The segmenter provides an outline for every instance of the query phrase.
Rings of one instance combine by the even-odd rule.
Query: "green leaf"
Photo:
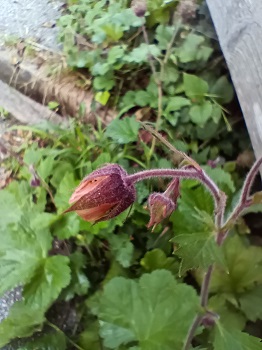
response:
[[[79,252],[75,252],[69,256],[70,260],[71,278],[70,284],[68,285],[62,293],[62,298],[66,300],[70,300],[71,299],[76,295],[81,296],[87,294],[90,284],[88,279],[83,270],[84,270],[87,261],[86,256]]]
[[[160,249],[154,249],[151,251],[147,252],[143,258],[141,259],[140,264],[143,267],[146,272],[151,272],[155,270],[161,269],[165,269],[170,271],[171,272],[175,275],[177,275],[179,270],[179,262],[173,257],[166,257],[166,254]]]
[[[123,31],[120,25],[118,25],[111,23],[107,23],[109,24],[104,25],[101,27],[108,37],[114,41],[119,41],[119,40],[123,35]]]
[[[48,103],[48,108],[52,110],[54,110],[58,108],[59,107],[59,103],[55,101],[51,101],[49,102]]]
[[[56,237],[62,240],[67,239],[78,234],[80,230],[80,218],[75,213],[71,213],[73,214],[60,216],[51,227],[52,234]]]
[[[46,230],[31,232],[29,227],[26,231],[21,227],[16,229],[0,232],[1,243],[0,248],[0,278],[1,282],[0,291],[0,295],[19,284],[24,284],[30,281],[33,277],[37,268],[41,265],[43,259],[47,257],[48,250],[51,248],[51,234]]]
[[[227,238],[222,248],[224,253],[226,265],[225,268],[217,267],[213,271],[210,288],[210,292],[220,292],[229,293],[236,295],[246,292],[246,290],[254,288],[256,284],[262,284],[262,248],[255,246],[249,246],[245,244],[237,234],[232,237]]]
[[[203,36],[198,35],[191,33],[186,36],[186,38],[182,44],[178,49],[177,51],[177,55],[181,63],[186,63],[191,62],[196,60],[199,51],[199,47],[205,40]],[[212,54],[212,48],[211,50],[210,54],[211,52]]]
[[[107,103],[110,97],[110,93],[107,91],[100,91],[95,94],[95,101],[99,102],[101,105],[105,106]]]
[[[49,332],[39,337],[34,338],[28,342],[23,346],[20,347],[16,350],[66,350],[67,348],[66,343],[67,343],[65,334],[61,331],[62,332]]]
[[[252,290],[244,292],[245,293],[241,294],[239,298],[240,308],[244,313],[248,319],[249,320],[255,323],[258,319],[262,319],[262,305],[261,301],[262,291],[262,285],[257,285],[259,286],[255,286]]]
[[[231,330],[229,331],[223,327],[220,323],[217,323],[215,331],[214,350],[234,350],[262,350],[262,344],[259,338],[254,337],[242,332],[235,330],[236,331]]]
[[[31,336],[36,330],[40,328],[39,326],[44,322],[44,314],[43,310],[32,309],[27,305],[22,302],[16,302],[11,308],[8,317],[0,323],[0,346],[1,348],[9,343],[12,339],[16,338],[27,337]]]
[[[108,63],[110,64],[114,64],[120,60],[121,60],[124,55],[126,47],[125,45],[116,45],[109,49],[107,60]]]
[[[170,220],[172,221],[175,234],[175,237],[171,240],[179,245],[174,253],[182,259],[181,264],[181,275],[189,269],[201,267],[205,268],[215,261],[223,265],[224,262],[222,250],[215,242],[215,238],[214,234],[215,230],[212,213],[213,211],[213,200],[209,193],[205,190],[203,186],[199,186],[195,189],[186,188],[186,184],[182,186],[181,193],[181,198],[179,201],[178,208],[172,215]]]
[[[160,24],[160,25],[157,26],[155,33],[155,38],[158,42],[158,46],[163,50],[166,50],[170,41],[171,41],[175,28],[170,26]]]
[[[96,90],[105,90],[110,91],[115,85],[115,81],[113,77],[113,75],[108,73],[109,74],[102,75],[104,76],[99,76],[95,77],[93,81],[93,85]]]
[[[230,83],[225,75],[219,78],[212,87],[210,91],[211,94],[216,95],[215,98],[220,104],[226,104],[232,101],[232,100],[234,96],[234,90],[231,83]]]
[[[231,174],[227,172],[223,169],[218,167],[216,168],[211,168],[207,166],[203,166],[203,168],[206,172],[211,178],[218,186],[219,188],[227,193],[230,192],[235,193],[236,189],[234,182],[233,182]]]
[[[211,118],[212,112],[213,107],[211,102],[209,101],[204,101],[202,104],[198,105],[192,105],[189,111],[189,113],[192,122],[200,126],[200,127],[204,127],[207,121]]]
[[[9,192],[8,189],[6,189],[0,191],[0,202],[1,222],[1,230],[4,230],[10,224],[15,224],[19,222],[22,215],[21,207],[19,205],[14,195]]]
[[[227,329],[234,330],[238,329],[239,330],[243,330],[246,324],[246,319],[242,312],[240,311],[228,301],[228,295],[221,294],[217,294],[217,295],[211,297],[208,302],[208,309],[218,315],[219,315],[219,320]]]
[[[204,80],[200,78],[195,75],[187,74],[188,73],[183,73],[183,81],[185,93],[187,97],[198,102],[203,102],[203,100],[205,96],[208,92],[208,83]]]
[[[50,156],[43,159],[41,160],[39,165],[37,168],[37,172],[40,177],[44,180],[46,180],[53,172],[55,161],[54,156]]]
[[[60,183],[56,193],[55,198],[54,196],[55,203],[58,209],[59,214],[60,213],[69,207],[69,206],[68,202],[70,197],[78,183],[74,178],[74,175],[71,173],[66,173]]]
[[[82,332],[79,337],[79,345],[84,349],[97,350],[101,350],[101,341],[99,335],[99,325],[97,321],[95,322],[90,323],[92,324],[88,324],[87,329]]]
[[[63,288],[64,288],[69,284],[70,280],[70,270],[68,265],[69,261],[68,257],[59,255],[55,256],[49,257],[42,261],[42,262],[35,271],[34,275],[29,282],[25,285],[23,293],[24,298],[26,303],[29,304],[32,308],[36,307],[41,309],[45,309],[49,307],[58,297]]]
[[[168,100],[168,103],[166,107],[165,112],[169,113],[169,112],[173,111],[177,111],[184,107],[192,105],[189,99],[183,97],[177,96],[174,97],[170,97]]]
[[[132,342],[137,342],[141,350],[156,350],[161,349],[170,350],[181,349],[189,327],[198,309],[198,298],[195,291],[192,287],[181,283],[178,284],[170,272],[163,270],[159,270],[149,274],[144,274],[138,281],[117,277],[111,280],[104,288],[103,294],[100,297],[100,303],[97,312],[101,328],[100,334],[104,340],[104,345],[110,349],[114,349],[122,345]]]
[[[52,172],[52,177],[50,181],[53,187],[54,186],[57,189],[60,184],[60,183],[65,175],[68,173],[73,173],[74,171],[73,165],[71,163],[64,161],[59,161],[59,163],[56,163]]]
[[[149,56],[156,57],[160,56],[161,52],[159,47],[156,45],[152,45],[154,44],[149,45],[145,43],[143,43],[139,46],[137,47],[132,50],[129,54],[124,57],[125,61],[129,63],[141,63],[148,62]]]
[[[136,120],[135,117],[127,117],[123,119],[116,119],[111,122],[107,128],[106,132],[106,136],[110,137],[115,141],[120,144],[125,144],[136,141],[137,140],[138,132],[140,125]]]
[[[124,234],[120,235],[116,235],[111,235],[108,239],[112,253],[115,257],[118,262],[125,268],[129,267],[131,264],[133,256],[134,251],[134,247],[132,243],[130,242],[130,238],[128,235]]]
[[[181,264],[180,273],[182,275],[187,271],[194,268],[206,268],[215,262],[219,263],[220,265],[224,265],[224,260],[221,248],[217,246],[213,232],[203,228],[204,232],[194,231],[192,225],[188,229],[193,230],[186,234],[179,235],[172,239],[172,242],[178,244],[178,248],[175,250],[175,254],[179,256],[182,260]]]

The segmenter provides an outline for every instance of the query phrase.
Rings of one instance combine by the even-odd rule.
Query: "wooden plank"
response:
[[[45,119],[57,124],[62,124],[67,125],[68,122],[66,118],[63,118],[52,111],[51,111],[46,107],[34,101],[29,98],[0,80],[0,106],[6,110],[15,118],[21,122],[32,125],[41,123]]]
[[[208,6],[216,29],[220,44],[229,68],[231,75],[246,123],[253,147],[257,158],[262,156],[262,0],[206,0]]]

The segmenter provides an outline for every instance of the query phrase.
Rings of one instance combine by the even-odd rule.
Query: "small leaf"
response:
[[[232,101],[232,100],[234,96],[234,90],[231,83],[230,84],[226,76],[224,75],[225,76],[221,76],[212,87],[210,91],[211,94],[215,95],[215,99],[221,104],[226,104]]]
[[[197,35],[193,33],[189,33],[186,37],[186,38],[182,44],[178,49],[178,57],[181,63],[186,63],[191,62],[196,60],[199,51],[199,47],[205,40],[203,36]],[[212,50],[211,48],[211,52],[212,54]]]
[[[59,103],[55,101],[51,101],[49,102],[48,103],[48,108],[52,110],[54,110],[58,108],[59,107]]]
[[[204,101],[202,104],[198,105],[194,105],[190,107],[189,113],[192,122],[200,126],[200,127],[204,127],[207,121],[211,118],[212,112],[212,103],[209,101]]]
[[[204,80],[200,78],[195,75],[187,74],[188,73],[183,73],[183,78],[184,88],[186,96],[199,102],[202,102],[205,96],[208,92],[208,83]]]
[[[96,76],[93,81],[93,85],[96,90],[105,90],[110,91],[115,85],[115,81],[113,76],[108,74],[107,74],[100,76]]]
[[[152,55],[152,57],[156,57],[160,56],[161,52],[158,46],[153,44],[149,45],[145,43],[143,43],[139,46],[135,48],[127,55],[125,57],[126,62],[131,63],[141,63],[148,62],[148,58],[149,60]]]
[[[124,144],[136,141],[137,140],[138,132],[140,125],[136,120],[135,117],[127,117],[123,119],[116,119],[111,122],[107,128],[106,132],[106,136],[110,137],[115,141],[120,144]]]
[[[192,105],[189,99],[183,97],[177,96],[174,97],[170,97],[168,100],[168,103],[166,107],[165,112],[176,111],[177,111],[184,107]]]
[[[105,92],[97,92],[95,95],[95,101],[99,102],[101,105],[105,106],[107,103],[110,97],[110,93],[107,91],[103,91]]]

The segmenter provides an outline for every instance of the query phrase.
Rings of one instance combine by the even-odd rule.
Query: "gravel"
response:
[[[0,0],[0,33],[1,37],[15,36],[21,38],[31,38],[48,48],[58,51],[61,47],[57,42],[57,34],[58,30],[55,25],[57,20],[61,15],[61,10],[63,3],[59,0]]]

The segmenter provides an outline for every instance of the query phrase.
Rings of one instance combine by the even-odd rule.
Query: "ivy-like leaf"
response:
[[[177,282],[169,271],[161,270],[157,270],[150,274],[144,274],[138,282],[120,277],[113,278],[105,287],[103,293],[100,297],[100,304],[97,313],[101,327],[100,335],[104,338],[104,345],[110,349],[114,349],[120,346],[135,341],[142,350],[154,350],[163,349],[167,350],[180,349],[186,336],[188,329],[195,315],[198,305],[198,299],[195,290],[190,286]]]
[[[136,141],[137,139],[138,131],[140,127],[140,124],[136,121],[135,117],[126,117],[126,118],[119,120],[121,119],[116,119],[111,122],[107,128],[107,129],[105,134],[109,137],[110,137],[115,141],[120,144],[124,144]]]
[[[214,350],[250,350],[262,350],[262,344],[259,338],[254,337],[242,332],[238,331],[229,330],[225,328],[219,323],[217,323],[215,333],[214,346]]]

